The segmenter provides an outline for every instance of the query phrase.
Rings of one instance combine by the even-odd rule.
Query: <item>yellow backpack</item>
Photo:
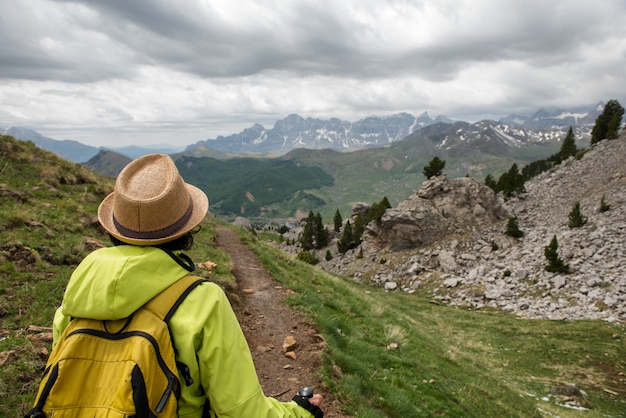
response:
[[[128,318],[114,321],[106,321],[78,318],[71,320],[52,352],[48,360],[35,402],[35,406],[25,417],[37,418],[42,417],[66,418],[73,417],[105,417],[110,418],[125,417],[176,417],[181,388],[180,376],[189,384],[194,383],[183,364],[177,364],[175,357],[176,352],[167,322],[190,291],[206,280],[192,276],[186,276],[158,295]]]

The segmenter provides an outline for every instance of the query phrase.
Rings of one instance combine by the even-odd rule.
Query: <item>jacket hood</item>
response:
[[[153,247],[143,247],[126,245],[96,250],[88,255],[79,265],[73,273],[67,286],[61,308],[64,315],[71,317],[88,318],[102,320],[113,320],[125,318],[170,285],[189,273],[163,250]]]

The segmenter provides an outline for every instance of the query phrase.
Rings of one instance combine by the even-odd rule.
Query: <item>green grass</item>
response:
[[[258,254],[277,280],[295,291],[288,303],[303,310],[314,319],[328,343],[323,374],[328,386],[343,402],[347,412],[359,417],[427,417],[431,416],[470,417],[620,417],[626,410],[626,354],[624,326],[595,321],[570,321],[527,320],[494,312],[478,312],[437,305],[421,296],[386,292],[354,283],[348,279],[331,275],[306,264],[294,260],[244,232],[244,239]],[[581,411],[565,406],[565,398],[552,394],[553,387],[573,383],[588,394],[588,399],[572,399],[587,410]],[[395,341],[399,348],[388,348]]]
[[[554,321],[526,320],[494,312],[478,312],[437,305],[419,294],[387,293],[379,289],[357,284],[348,278],[335,276],[285,255],[267,242],[270,237],[264,234],[257,237],[242,231],[243,240],[254,249],[275,278],[294,291],[288,303],[310,315],[328,344],[321,373],[327,386],[341,401],[346,411],[356,417],[427,417],[431,416],[468,417],[621,417],[626,409],[626,331],[623,325],[613,325],[598,321]],[[28,330],[29,325],[50,326],[69,276],[79,261],[91,251],[89,240],[96,239],[106,243],[107,238],[94,219],[98,203],[113,188],[111,179],[94,177],[78,165],[68,164],[30,144],[2,137],[0,143],[0,313],[0,417],[20,417],[30,408],[39,380],[41,367],[47,358],[46,345],[30,341],[34,333]],[[233,284],[231,259],[216,248],[215,233],[219,220],[207,219],[194,239],[196,244],[189,254],[198,264],[211,260],[219,266],[210,275],[213,280],[226,286]],[[577,399],[587,410],[580,411],[563,406],[565,399],[551,394],[554,386],[573,383],[588,394],[587,400]],[[208,271],[197,269],[198,274],[209,276]]]

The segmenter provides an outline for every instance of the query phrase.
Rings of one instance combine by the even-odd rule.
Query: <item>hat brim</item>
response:
[[[106,231],[116,238],[125,243],[140,246],[147,246],[163,244],[174,240],[186,234],[199,224],[205,217],[209,207],[208,199],[206,195],[203,191],[192,185],[184,183],[192,199],[193,205],[192,213],[188,221],[177,231],[173,234],[157,239],[139,239],[126,237],[118,230],[113,221],[114,193],[109,194],[102,202],[98,209],[98,217],[99,221]]]

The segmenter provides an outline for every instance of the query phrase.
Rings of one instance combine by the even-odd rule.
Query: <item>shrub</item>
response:
[[[319,263],[319,260],[315,255],[308,251],[300,251],[297,255],[297,259],[312,265]]]

